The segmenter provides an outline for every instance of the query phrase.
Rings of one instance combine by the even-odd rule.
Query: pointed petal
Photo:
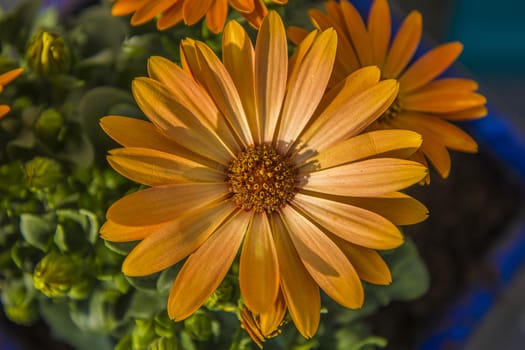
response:
[[[176,64],[160,56],[153,56],[148,61],[148,72],[150,77],[160,82],[169,88],[172,95],[192,114],[204,125],[213,132],[217,133],[219,139],[233,154],[237,154],[240,150],[239,146],[229,127],[226,124],[223,116],[218,109],[211,97],[203,90],[201,86]]]
[[[227,201],[214,204],[174,220],[170,221],[163,225],[157,225],[155,231],[148,236],[131,251],[123,262],[122,271],[129,276],[142,276],[151,274],[167,268],[177,263],[192,253],[204,243],[236,208],[230,201]]]
[[[413,56],[419,44],[422,32],[422,15],[417,11],[412,11],[404,21],[396,35],[388,53],[383,68],[383,77],[388,78],[397,78],[407,65]]]
[[[135,226],[144,226],[157,224],[171,220],[197,208],[205,206],[222,198],[228,193],[227,184],[186,183],[188,184],[178,184],[154,187],[141,190],[125,196],[111,205],[106,214],[107,219],[122,225]]]
[[[104,223],[100,229],[100,234],[102,238],[109,241],[118,242],[127,242],[141,240],[147,237],[167,223],[156,224],[158,225],[140,226],[129,226],[118,224],[109,220]]]
[[[23,73],[23,69],[21,68],[17,68],[6,72],[0,75],[0,86],[4,86],[8,84],[19,76]]]
[[[10,107],[6,105],[0,105],[0,119],[2,118],[10,111]]]
[[[378,252],[372,249],[367,248],[352,244],[336,236],[331,236],[331,238],[343,252],[356,270],[360,278],[361,279],[367,282],[380,285],[389,285],[392,281],[392,277],[389,268]]]
[[[439,117],[446,119],[450,121],[454,121],[471,120],[481,118],[487,116],[488,110],[486,106],[480,106],[456,112],[442,114],[440,112]]]
[[[238,91],[245,112],[254,142],[259,145],[262,141],[262,129],[261,120],[258,120],[256,108],[254,79],[255,67],[254,49],[249,37],[243,27],[237,21],[230,21],[227,25],[223,34],[222,47],[222,52],[224,65],[231,77]]]
[[[333,101],[312,124],[300,138],[301,143],[307,146],[308,149],[319,152],[329,147],[361,132],[387,110],[387,109],[394,100],[397,94],[398,86],[397,82],[393,80],[384,80],[374,86],[363,91],[357,94],[353,94],[353,89],[343,89],[340,93]]]
[[[391,158],[380,158],[361,161],[311,173],[302,188],[313,191],[344,196],[375,196],[400,190],[416,183],[426,175],[427,169],[416,162]]]
[[[149,1],[136,10],[130,21],[131,25],[135,26],[143,24],[153,19],[157,15],[164,11],[172,5],[171,1]]]
[[[318,35],[308,52],[290,77],[282,113],[281,122],[278,132],[278,140],[285,143],[280,148],[284,154],[287,150],[301,132],[312,116],[324,94],[328,82],[331,74],[336,52],[337,38],[334,30],[328,30]]]
[[[444,91],[452,92],[465,91],[472,92],[478,89],[478,85],[476,81],[470,79],[458,78],[442,78],[437,80],[432,81],[417,89],[416,93],[420,93],[434,91]]]
[[[196,42],[197,56],[201,64],[199,75],[199,80],[205,87],[217,106],[221,111],[240,142],[245,146],[253,144],[253,139],[251,135],[250,127],[238,92],[233,81],[225,67],[212,50],[206,45],[200,42]],[[244,64],[249,64],[249,62],[244,62]]]
[[[344,203],[328,200],[315,196],[315,194],[309,195],[297,193],[293,200],[293,206],[299,208],[304,215],[322,227],[345,240],[358,245],[374,249],[392,249],[400,246],[403,242],[403,238],[398,228],[388,220],[373,212]]]
[[[305,267],[316,282],[331,298],[343,306],[349,308],[358,308],[362,306],[364,299],[364,293],[362,285],[358,275],[353,267],[346,257],[333,241],[328,238],[319,228],[289,206],[285,206],[281,212],[292,241]]]
[[[198,21],[202,19],[209,10],[212,4],[213,0],[201,0],[197,3],[194,1],[189,1],[185,0],[183,3],[183,15],[184,21],[186,25],[195,25]]]
[[[259,319],[261,331],[265,338],[270,338],[276,336],[279,332],[279,327],[283,322],[284,318],[286,314],[286,305],[283,297],[279,292],[278,296],[270,309],[264,312],[259,314]]]
[[[127,15],[132,13],[142,6],[150,1],[151,0],[117,0],[112,7],[111,12],[112,16],[122,16]]]
[[[157,21],[157,28],[160,30],[164,30],[173,26],[177,24],[183,20],[183,5],[184,1],[176,1],[173,5],[166,10],[165,10]]]
[[[306,270],[290,238],[290,234],[281,219],[278,215],[272,215],[272,229],[274,236],[276,250],[278,255],[281,278],[281,288],[292,319],[299,332],[306,338],[311,338],[316,334],[320,320],[320,297],[319,288],[317,284]]]
[[[128,148],[113,149],[107,159],[112,168],[124,176],[136,182],[150,186],[157,186],[177,183],[198,182],[212,182],[219,183],[224,182],[225,176],[223,172],[204,166],[196,162],[172,154],[145,148]]]
[[[264,126],[263,139],[264,142],[272,142],[279,118],[283,100],[285,93],[288,68],[288,52],[286,36],[282,20],[276,12],[270,11],[263,21],[257,37],[255,52],[255,88],[258,116],[260,119],[259,124]]]
[[[206,15],[206,23],[211,32],[217,34],[223,31],[224,25],[225,25],[228,12],[228,0],[214,0],[209,10]]]
[[[259,1],[257,0],[229,0],[230,3],[233,8],[239,12],[247,12],[249,13],[254,11],[255,9],[255,1]]]
[[[453,92],[436,90],[438,91],[429,91],[421,93],[416,92],[408,95],[400,95],[399,103],[402,108],[408,110],[433,113],[447,113],[458,112],[467,109],[482,106],[486,103],[486,98],[482,95],[474,92],[462,91],[457,91]]]
[[[206,157],[214,160],[223,164],[229,164],[232,154],[225,148],[217,134],[212,130],[206,127],[187,107],[184,102],[179,101],[177,96],[173,94],[169,88],[155,80],[148,78],[136,78],[133,82],[132,88],[135,99],[141,109],[155,125],[169,137],[189,149],[193,150]]]
[[[294,26],[288,26],[286,29],[286,33],[289,40],[296,45],[299,45],[306,37],[309,33],[308,31],[300,27]]]
[[[408,68],[399,79],[401,93],[405,94],[411,92],[431,81],[445,71],[457,58],[463,49],[463,45],[458,41],[438,46],[421,57]]]
[[[434,167],[441,177],[445,179],[449,176],[451,168],[451,160],[450,155],[446,147],[442,144],[440,140],[430,133],[429,135],[424,136],[424,141],[422,146],[419,152],[422,152]]]
[[[241,293],[248,308],[256,313],[262,313],[270,310],[276,300],[279,289],[279,269],[278,262],[270,225],[266,213],[255,214],[245,239],[240,257],[239,274],[239,282]]]
[[[299,171],[300,175],[319,169],[324,169],[372,157],[383,157],[406,158],[412,154],[421,146],[422,138],[418,133],[406,130],[379,130],[361,134],[334,145],[309,158],[302,164],[297,163],[296,166],[302,167]]]
[[[429,134],[433,135],[439,139],[448,148],[465,152],[476,153],[478,149],[477,143],[466,133],[458,127],[438,117],[424,113],[410,112],[402,112],[396,119],[396,124],[404,128],[413,130],[421,134],[424,140],[429,137]]]
[[[361,16],[355,7],[349,1],[341,1],[340,5],[345,22],[346,28],[351,38],[352,43],[359,58],[361,66],[367,66],[373,64],[372,48],[366,27]]]
[[[391,17],[389,5],[387,0],[375,0],[372,4],[368,19],[368,32],[370,40],[372,44],[373,59],[373,63],[381,67],[383,66],[390,41],[391,31]]]
[[[169,297],[167,307],[169,317],[177,321],[186,318],[195,312],[209,297],[218,286],[230,268],[238,250],[245,233],[248,228],[252,213],[244,211],[238,211],[211,235],[186,261],[173,284]]]

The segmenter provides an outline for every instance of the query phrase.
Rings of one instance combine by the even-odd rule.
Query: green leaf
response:
[[[166,269],[161,272],[157,281],[156,288],[160,295],[168,295],[174,281],[180,269],[182,264],[177,264]]]
[[[112,291],[108,291],[101,289],[94,291],[88,300],[75,302],[71,304],[71,318],[77,327],[82,331],[88,333],[110,334],[115,328],[119,326],[122,321],[117,316],[116,309],[116,297],[118,294]]]
[[[167,299],[156,294],[139,291],[136,291],[132,296],[129,304],[124,315],[124,319],[149,319],[154,317],[158,313],[166,308]]]
[[[45,252],[50,248],[51,242],[55,228],[55,224],[52,216],[49,215],[45,216],[38,216],[33,214],[25,213],[20,216],[20,231],[27,242],[33,246]]]

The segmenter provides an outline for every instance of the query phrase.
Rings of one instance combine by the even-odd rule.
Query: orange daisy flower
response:
[[[0,93],[2,92],[5,86],[15,79],[23,72],[23,68],[17,68],[4,73],[0,75]],[[10,110],[10,107],[7,105],[0,105],[0,119],[4,117]]]
[[[140,25],[150,21],[158,16],[157,27],[160,31],[173,26],[182,21],[187,25],[193,25],[205,17],[208,28],[214,33],[221,33],[224,27],[228,13],[228,4],[243,16],[254,27],[259,28],[263,17],[267,14],[267,9],[263,0],[207,0],[203,1],[189,0],[117,0],[112,8],[112,15],[116,16],[120,16],[132,14],[131,23],[134,26]],[[282,5],[286,4],[288,0],[272,0],[272,2]]]
[[[387,0],[375,0],[372,5],[366,27],[357,9],[346,0],[340,2],[330,1],[325,2],[326,14],[314,8],[309,13],[311,20],[318,29],[335,28],[339,39],[336,62],[331,83],[337,83],[360,67],[375,65],[381,69],[381,75],[383,79],[394,78],[399,80],[399,92],[394,104],[368,129],[404,129],[416,131],[423,136],[423,143],[421,148],[413,157],[427,166],[427,158],[443,178],[448,177],[451,167],[451,161],[448,149],[472,153],[477,152],[477,143],[467,134],[449,121],[470,120],[486,116],[485,97],[476,92],[478,85],[474,80],[459,78],[439,78],[441,74],[451,66],[462,51],[462,44],[455,42],[444,44],[433,49],[412,63],[414,54],[420,42],[422,31],[422,15],[417,11],[411,12],[404,21],[391,42],[391,15]],[[299,42],[306,36],[306,30],[291,26],[287,31],[292,41]]]
[[[141,241],[127,256],[121,269],[129,276],[149,275],[185,260],[172,286],[167,307],[169,316],[176,320],[184,319],[200,308],[222,281],[239,252],[239,285],[244,302],[256,321],[267,320],[260,325],[264,337],[272,334],[271,328],[280,323],[284,314],[278,301],[281,297],[296,326],[305,337],[312,337],[317,330],[320,314],[320,289],[343,306],[356,309],[362,305],[364,296],[361,280],[378,284],[389,284],[392,275],[376,249],[392,249],[402,244],[403,238],[397,226],[419,222],[426,218],[426,208],[416,200],[398,191],[420,181],[428,170],[419,163],[399,158],[412,154],[422,142],[419,134],[410,131],[386,130],[359,134],[389,108],[398,91],[395,80],[381,80],[378,68],[368,67],[357,71],[346,79],[345,84],[325,95],[335,58],[337,44],[335,31],[311,32],[289,60],[284,26],[280,17],[273,11],[263,20],[254,48],[242,25],[232,20],[225,28],[222,45],[223,62],[204,43],[190,39],[181,42],[182,68],[165,58],[153,57],[149,59],[149,76],[135,79],[132,88],[136,102],[151,122],[120,116],[106,116],[101,121],[102,129],[124,147],[111,151],[108,160],[112,167],[124,176],[149,187],[118,200],[107,210],[107,220],[101,230],[102,237],[111,241]]]

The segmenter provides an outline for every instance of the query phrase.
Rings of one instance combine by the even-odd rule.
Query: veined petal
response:
[[[349,308],[358,308],[362,306],[364,299],[364,293],[362,285],[358,275],[354,268],[343,253],[332,240],[331,240],[315,225],[293,209],[291,206],[286,206],[281,211],[288,232],[302,262],[309,273],[319,286],[334,300],[343,306]]]
[[[299,139],[302,145],[306,145],[307,149],[319,152],[329,147],[361,132],[381,115],[390,105],[395,99],[398,89],[398,85],[396,81],[392,80],[384,80],[360,93],[355,95],[352,88],[342,90],[338,96],[332,102],[312,124]]]
[[[157,15],[161,13],[172,5],[172,1],[149,1],[136,10],[130,21],[131,25],[135,26],[143,24],[153,19]]]
[[[206,45],[200,42],[196,42],[197,54],[198,59],[202,64],[199,73],[200,81],[205,87],[217,106],[222,112],[227,121],[241,143],[245,146],[253,144],[253,140],[250,129],[247,117],[244,111],[240,97],[233,81],[225,67],[212,50]],[[249,65],[249,62],[244,63]]]
[[[372,45],[373,59],[373,63],[381,67],[383,66],[390,41],[391,31],[391,16],[388,1],[384,0],[375,0],[372,4],[368,19],[368,33]]]
[[[165,10],[157,21],[157,27],[159,30],[163,30],[173,26],[177,24],[183,20],[183,5],[184,1],[176,1],[173,5],[166,10]]]
[[[155,80],[148,78],[138,78],[133,81],[132,87],[135,100],[141,109],[156,126],[164,132],[167,136],[176,141],[185,147],[193,150],[206,157],[227,165],[232,158],[232,154],[225,148],[217,134],[205,126],[184,104],[179,101],[169,88]]]
[[[282,292],[292,319],[298,330],[305,338],[310,338],[314,336],[317,331],[320,320],[320,297],[319,288],[317,284],[312,278],[305,268],[290,238],[290,234],[281,219],[278,215],[272,215],[272,229],[279,262]]]
[[[340,5],[345,22],[346,28],[350,36],[353,45],[359,58],[362,67],[373,64],[372,48],[366,27],[361,16],[355,7],[349,1],[341,1]]]
[[[431,134],[435,135],[446,147],[464,152],[476,153],[478,149],[477,143],[466,133],[458,127],[438,117],[429,114],[414,112],[404,112],[397,116],[395,123],[403,128],[414,130],[422,135],[424,140],[430,136],[427,135]]]
[[[319,30],[315,30],[310,33],[306,32],[305,36],[299,43],[289,60],[288,80],[290,80],[290,76],[297,75],[298,68],[302,66],[302,63],[307,53],[309,52],[312,45],[315,41],[319,34]]]
[[[183,15],[184,21],[186,25],[192,25],[196,23],[203,18],[210,8],[214,0],[201,0],[197,3],[194,1],[183,1]],[[181,1],[183,0],[178,0]]]
[[[341,142],[320,152],[320,153],[313,155],[302,164],[297,164],[297,166],[302,167],[299,171],[300,173],[307,173],[319,169],[324,169],[372,157],[382,157],[407,158],[417,150],[421,146],[422,138],[418,133],[406,130],[378,130],[364,133]]]
[[[308,218],[335,235],[347,241],[365,247],[375,249],[392,249],[400,246],[403,242],[403,238],[399,230],[394,224],[377,214],[367,210],[344,203],[329,200],[318,197],[313,194],[308,195],[301,193],[297,193],[293,200],[292,205],[300,209],[304,216]]]
[[[396,35],[385,60],[382,72],[384,78],[395,78],[399,76],[402,71],[407,65],[413,56],[420,42],[422,31],[422,15],[417,11],[412,11],[404,21]]]
[[[421,93],[416,92],[408,95],[400,95],[399,103],[402,108],[407,110],[434,113],[447,113],[458,112],[467,109],[482,106],[486,103],[486,98],[482,95],[478,93],[465,91],[457,91],[453,92],[436,90],[438,91],[429,91]]]
[[[262,128],[261,121],[257,116],[254,81],[255,67],[254,49],[249,37],[243,27],[237,21],[230,21],[224,30],[222,44],[222,52],[224,65],[232,79],[238,91],[248,122],[254,142],[259,145],[262,141]]]
[[[240,258],[239,275],[239,282],[241,293],[248,308],[256,313],[262,313],[270,310],[276,300],[279,289],[279,269],[277,256],[270,225],[266,213],[264,213],[254,215],[249,229],[245,238]]]
[[[263,142],[269,142],[273,141],[285,93],[288,70],[288,53],[286,36],[282,20],[277,13],[270,11],[263,21],[257,37],[255,52],[255,92],[259,122],[257,123],[263,126]]]
[[[285,144],[279,146],[282,150],[284,154],[308,122],[316,109],[323,95],[331,74],[336,52],[337,43],[337,39],[335,31],[329,29],[319,35],[312,44],[309,50],[294,71],[290,78],[284,103],[280,125],[277,139]]]
[[[211,205],[161,225],[157,225],[156,230],[139,243],[128,255],[124,261],[122,267],[122,271],[129,276],[142,276],[151,274],[167,268],[177,263],[192,253],[202,245],[217,229],[223,222],[236,208],[229,200]]]
[[[411,92],[431,81],[445,71],[457,58],[463,49],[463,45],[458,41],[438,46],[421,57],[408,68],[399,79],[401,92],[405,94]]]
[[[435,91],[444,91],[452,92],[465,91],[472,92],[478,89],[478,84],[475,80],[460,78],[444,78],[432,81],[417,89],[414,93],[421,93]]]
[[[136,182],[150,186],[156,186],[176,183],[199,182],[213,182],[217,183],[224,182],[225,176],[223,172],[202,165],[196,162],[171,154],[152,149],[144,148],[133,148],[127,147],[110,151],[110,154],[107,159],[112,168],[124,176]]]
[[[159,229],[170,222],[146,226],[129,226],[118,224],[109,220],[104,223],[100,229],[100,234],[102,238],[109,241],[118,242],[126,242],[142,240]]]
[[[427,173],[427,169],[423,166],[416,162],[405,160],[390,158],[379,158],[360,161],[311,173],[302,188],[313,191],[344,196],[362,196],[366,197],[379,195],[400,190],[416,183],[424,177]]]
[[[228,12],[228,0],[214,0],[211,5],[206,15],[206,24],[210,30],[212,32],[216,34],[222,32],[225,24]]]
[[[245,211],[238,211],[218,228],[186,261],[173,284],[169,297],[167,309],[170,318],[178,321],[186,318],[195,312],[209,297],[218,286],[228,271],[236,255],[253,214]]]
[[[148,61],[148,72],[150,77],[160,82],[169,88],[174,97],[204,125],[218,135],[220,140],[233,154],[237,154],[240,150],[238,143],[228,126],[224,121],[224,118],[212,99],[201,86],[176,64],[160,56],[153,56]]]
[[[451,121],[456,121],[469,120],[481,118],[487,115],[488,111],[487,106],[480,106],[472,108],[456,112],[448,113],[440,113],[438,117]]]
[[[111,205],[106,214],[107,219],[123,225],[132,226],[144,226],[156,224],[169,221],[182,215],[187,212],[206,206],[226,196],[228,190],[226,184],[187,183],[159,186],[145,189],[125,196]]]
[[[343,252],[356,270],[360,278],[361,279],[367,282],[380,285],[389,285],[392,281],[392,277],[389,268],[378,252],[373,249],[371,249],[355,245],[336,236],[331,235],[331,238]]]

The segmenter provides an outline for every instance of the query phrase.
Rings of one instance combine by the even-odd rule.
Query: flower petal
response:
[[[262,126],[257,116],[255,96],[254,77],[255,62],[253,46],[246,32],[238,22],[234,21],[230,21],[224,30],[222,44],[222,53],[224,65],[232,79],[238,91],[248,122],[254,142],[259,145],[262,141]]]
[[[391,31],[391,16],[388,1],[384,0],[375,0],[372,4],[368,19],[368,31],[370,40],[372,45],[373,63],[381,67],[383,66],[390,41]]]
[[[331,236],[331,238],[343,252],[356,270],[360,278],[361,279],[367,282],[380,285],[389,285],[392,281],[392,277],[389,268],[378,252],[373,249],[371,249],[355,245],[336,236]]]
[[[311,173],[307,181],[303,186],[304,189],[323,193],[345,196],[375,196],[400,190],[416,183],[426,175],[427,169],[416,162],[391,158],[380,158],[361,161]]]
[[[299,208],[304,215],[325,229],[347,241],[365,247],[375,249],[392,249],[400,246],[403,242],[403,238],[398,228],[392,223],[376,213],[344,203],[329,200],[318,197],[313,194],[308,195],[301,193],[297,193],[293,200],[293,206]]]
[[[129,226],[118,224],[109,220],[104,223],[100,229],[100,234],[102,238],[109,241],[118,242],[127,242],[141,240],[147,237],[158,229],[167,224],[168,223],[163,223],[154,225],[144,226]]]
[[[157,21],[157,28],[160,30],[164,30],[177,24],[183,20],[183,5],[184,1],[176,1],[173,5],[166,10],[165,10]]]
[[[150,186],[156,186],[176,183],[199,182],[213,182],[217,183],[224,182],[225,176],[223,172],[202,165],[196,162],[171,154],[152,149],[142,148],[132,148],[128,147],[110,151],[110,154],[107,159],[112,168],[124,176],[136,182]]]
[[[167,307],[169,317],[177,321],[184,319],[194,313],[209,297],[218,286],[230,268],[251,220],[252,213],[244,211],[238,211],[217,229],[186,261],[173,284],[169,297]]]
[[[153,56],[148,61],[148,72],[150,77],[162,83],[169,88],[174,97],[204,125],[217,134],[219,138],[233,154],[237,154],[240,150],[238,143],[225,121],[223,116],[212,99],[202,87],[176,64],[160,56]]]
[[[399,101],[400,106],[404,109],[415,111],[434,113],[447,113],[458,112],[467,109],[482,106],[486,103],[486,98],[482,95],[478,93],[465,91],[428,91],[420,93],[416,92],[408,95],[404,95],[400,96]]]
[[[258,124],[263,126],[263,142],[272,142],[276,129],[285,93],[288,70],[288,53],[286,36],[282,20],[278,14],[271,10],[263,21],[257,37],[255,52],[255,90],[259,122]]]
[[[312,116],[324,94],[328,82],[331,74],[336,52],[336,47],[337,39],[335,31],[328,30],[318,35],[308,51],[289,79],[289,82],[283,108],[280,126],[278,130],[278,138],[279,142],[284,142],[284,145],[279,145],[284,154],[287,149],[301,132]]]
[[[366,27],[361,16],[355,7],[349,1],[341,1],[340,6],[343,14],[347,32],[350,34],[351,40],[359,59],[361,66],[367,66],[373,64],[372,48]]]
[[[272,236],[271,228],[266,214],[264,213],[254,215],[252,222],[245,238],[240,258],[239,269],[239,282],[241,293],[248,308],[256,313],[262,313],[270,310],[275,302],[279,289],[279,269],[277,255]]]
[[[481,118],[487,115],[488,111],[487,106],[480,106],[456,112],[448,113],[444,113],[446,114],[440,113],[439,116],[441,118],[446,119],[450,121],[459,121],[476,119]]]
[[[469,79],[459,78],[442,78],[437,80],[432,81],[417,89],[417,93],[420,93],[434,91],[444,91],[452,92],[463,91],[467,91],[471,92],[477,90],[479,86],[477,82],[473,80]]]
[[[398,88],[397,82],[393,80],[384,80],[372,87],[365,90],[358,94],[354,94],[353,88],[343,89],[340,93],[333,101],[312,124],[299,139],[302,144],[306,145],[307,149],[319,152],[329,147],[361,132],[381,115],[388,108],[395,98]]]
[[[149,1],[136,10],[130,21],[131,25],[135,26],[143,24],[153,19],[157,15],[164,11],[172,5],[171,1]]]
[[[227,184],[185,183],[187,184],[177,184],[148,188],[125,196],[111,205],[106,214],[107,219],[122,225],[133,226],[143,226],[156,224],[172,220],[188,212],[207,205],[224,197],[228,193]]]
[[[268,11],[263,0],[254,0],[254,10],[251,12],[239,12],[246,20],[251,26],[255,28],[259,28],[261,25],[263,20],[266,16],[268,12]]]
[[[297,163],[296,166],[301,167],[299,174],[308,173],[317,169],[325,169],[372,157],[392,157],[407,158],[417,150],[421,146],[422,138],[418,133],[407,130],[378,130],[364,133],[341,142],[318,153],[313,155],[302,164]]]
[[[247,12],[249,13],[255,10],[255,1],[258,1],[256,0],[229,0],[230,3],[233,8],[239,12]]]
[[[223,31],[224,25],[225,25],[228,12],[228,0],[214,0],[211,5],[206,15],[206,24],[212,33],[218,34]]]
[[[286,33],[289,40],[296,45],[299,45],[306,37],[309,33],[306,29],[296,26],[288,26],[286,29]]]
[[[183,15],[184,21],[186,25],[192,25],[196,23],[203,18],[210,8],[214,0],[201,0],[197,3],[194,1],[180,0],[178,1],[183,1]]]
[[[349,308],[358,308],[362,306],[364,299],[364,293],[362,285],[356,271],[343,253],[332,240],[331,240],[316,226],[289,206],[285,206],[281,211],[282,216],[293,243],[305,267],[317,284],[334,300],[343,306]]]
[[[117,0],[112,7],[111,12],[112,16],[122,16],[127,15],[132,13],[145,4],[151,1],[149,0]]]
[[[153,79],[147,78],[138,78],[133,81],[132,87],[135,100],[141,109],[155,125],[165,133],[170,138],[176,141],[185,147],[194,151],[206,157],[226,165],[230,162],[232,155],[229,150],[225,148],[217,134],[205,126],[185,105],[185,103],[181,103],[169,88]]]
[[[420,42],[422,31],[422,15],[417,11],[412,11],[403,22],[395,37],[385,60],[382,72],[384,78],[395,78],[399,76],[402,71],[407,65],[413,56]]]
[[[6,72],[2,74],[0,74],[0,86],[4,86],[8,84],[19,76],[23,73],[23,69],[21,68],[17,68]]]
[[[292,319],[299,332],[306,338],[311,338],[316,334],[320,320],[320,297],[319,288],[317,284],[312,278],[305,268],[291,240],[286,227],[278,215],[272,215],[272,228],[274,236],[276,250],[278,255],[281,280],[281,288]]]
[[[157,225],[154,231],[135,247],[128,255],[124,261],[122,267],[122,271],[129,276],[142,276],[151,274],[167,268],[177,263],[192,253],[204,243],[236,208],[230,201],[213,204],[197,211],[193,211],[189,214],[161,225]]]
[[[463,45],[458,41],[438,46],[421,57],[408,68],[399,79],[401,93],[405,94],[411,92],[431,81],[445,71],[457,58],[463,49]]]

